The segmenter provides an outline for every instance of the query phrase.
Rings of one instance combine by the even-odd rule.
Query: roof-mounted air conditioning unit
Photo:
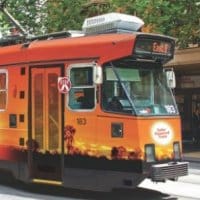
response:
[[[88,35],[93,34],[97,34],[115,32],[135,32],[141,29],[141,28],[144,24],[143,20],[142,20],[139,18],[138,17],[120,13],[109,13],[107,14],[101,15],[85,19],[85,20],[82,27],[84,34]]]

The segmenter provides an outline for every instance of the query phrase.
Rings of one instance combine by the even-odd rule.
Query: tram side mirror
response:
[[[165,71],[167,80],[168,87],[172,89],[174,89],[176,86],[176,81],[175,74],[173,70],[174,69]]]
[[[102,84],[103,80],[103,78],[102,73],[103,75],[102,71],[102,67],[98,65],[95,65],[94,67],[94,71],[93,82],[96,84]]]

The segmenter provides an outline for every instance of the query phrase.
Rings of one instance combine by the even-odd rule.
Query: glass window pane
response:
[[[34,103],[35,110],[34,108],[35,113],[34,113],[36,121],[35,119],[35,138],[38,143],[40,148],[42,149],[43,147],[43,139],[44,135],[43,130],[43,105],[44,107],[43,100],[43,76],[42,74],[38,74],[35,76],[34,83]]]
[[[0,73],[0,90],[5,89],[6,89],[6,73]]]
[[[6,98],[7,94],[6,96],[6,91],[0,91],[0,110],[7,108],[6,107]]]
[[[69,92],[69,97],[68,104],[71,109],[79,110],[80,109],[93,109],[95,105],[95,86],[93,83],[93,67],[75,67],[70,70],[70,79],[72,83],[72,87],[70,91]]]
[[[48,76],[48,103],[49,101],[48,108],[49,106],[48,111],[49,115],[48,119],[49,133],[49,149],[52,150],[57,149],[59,145],[59,114],[58,116],[59,108],[59,95],[57,87],[57,82],[58,76],[57,74],[49,73]]]
[[[69,97],[69,107],[73,109],[90,109],[94,108],[95,103],[94,102],[94,97],[95,91],[94,93],[94,88],[73,88],[70,90]]]
[[[104,79],[102,91],[102,105],[105,110],[116,112],[120,112],[135,113],[138,115],[177,115],[178,113],[174,99],[172,93],[170,89],[167,85],[165,73],[160,68],[156,68],[153,64],[147,67],[142,62],[141,65],[135,65],[135,62],[131,63],[132,62],[119,62],[114,66],[112,68],[108,65],[104,70]]]
[[[84,86],[93,85],[93,68],[91,67],[85,67],[83,68],[72,68],[70,73],[70,77],[72,84],[73,88],[75,86]]]
[[[7,73],[4,72],[6,71],[0,73],[0,110],[5,110],[7,101]]]

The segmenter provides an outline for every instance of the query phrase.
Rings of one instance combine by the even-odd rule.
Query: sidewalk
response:
[[[198,152],[193,152],[187,153],[183,153],[183,160],[191,162],[199,162],[200,164],[200,151]]]
[[[191,141],[186,141],[184,142],[183,140],[183,160],[191,162],[198,162],[200,165],[200,144],[195,144]]]

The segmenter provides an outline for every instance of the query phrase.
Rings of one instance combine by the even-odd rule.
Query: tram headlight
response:
[[[178,142],[174,142],[173,145],[174,159],[176,160],[181,159],[180,145],[180,143]]]
[[[155,145],[153,144],[146,144],[145,147],[145,154],[146,162],[155,162]]]

